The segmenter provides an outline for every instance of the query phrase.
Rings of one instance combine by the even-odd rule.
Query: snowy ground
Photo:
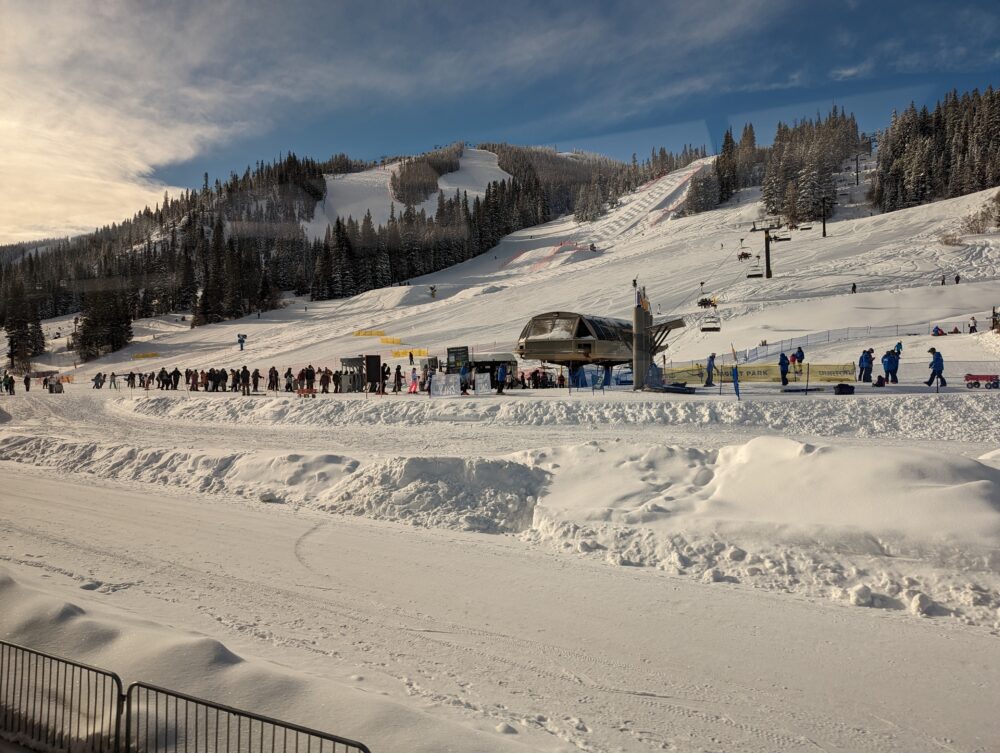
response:
[[[762,243],[747,227],[760,211],[751,190],[719,210],[684,219],[673,215],[700,163],[656,181],[593,225],[561,220],[513,234],[487,255],[413,283],[327,304],[298,301],[261,317],[192,330],[176,316],[138,323],[136,344],[77,370],[60,346],[46,359],[78,379],[63,396],[33,393],[0,400],[0,561],[0,636],[110,667],[125,675],[215,697],[367,741],[375,751],[989,751],[1000,750],[1000,420],[1000,393],[963,388],[962,369],[1000,367],[1000,336],[988,333],[930,338],[926,325],[986,317],[1000,298],[1000,262],[995,235],[966,237],[958,247],[939,243],[988,193],[877,217],[855,202],[822,240],[817,225],[776,246],[773,280],[748,280],[735,251]],[[412,347],[508,350],[531,314],[558,309],[627,316],[636,274],[663,315],[681,313],[691,324],[672,340],[668,358],[679,361],[847,326],[901,325],[901,334],[810,345],[811,362],[853,362],[862,348],[904,344],[903,385],[880,391],[862,384],[854,397],[784,393],[771,385],[746,384],[739,403],[728,387],[690,397],[546,390],[480,398],[325,396],[309,401],[289,397],[90,390],[85,382],[95,371],[223,366],[339,366],[338,357]],[[723,332],[702,334],[697,326],[701,283],[721,301]],[[937,394],[921,385],[931,344],[945,353],[949,386]],[[351,334],[357,329],[382,329],[402,346]],[[249,334],[247,352],[235,348],[236,332]],[[72,318],[45,325],[65,334]]]

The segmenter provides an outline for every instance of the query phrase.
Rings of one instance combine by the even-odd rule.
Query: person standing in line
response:
[[[259,368],[255,368],[251,376],[253,391],[254,393],[258,392],[260,383],[263,377],[259,370]]]
[[[497,394],[500,395],[504,394],[504,389],[506,384],[507,374],[507,368],[505,363],[501,363],[498,368],[496,376],[497,382]]]
[[[414,366],[411,370],[410,379],[410,383],[408,391],[408,394],[418,394],[419,390],[419,379],[417,370]]]
[[[781,382],[782,386],[787,386],[789,382],[787,377],[789,369],[790,363],[789,359],[783,351],[779,357],[778,363],[781,377]]]
[[[403,377],[401,365],[397,363],[393,378],[393,393],[397,394],[402,391]]]
[[[936,348],[932,347],[928,351],[932,356],[932,361],[929,365],[931,372],[929,380],[925,384],[931,387],[936,379],[941,387],[946,387],[947,383],[943,375],[944,365],[943,357],[940,352],[936,351]]]
[[[706,380],[703,387],[709,388],[714,387],[714,378],[716,354],[712,352],[707,359],[706,368]]]
[[[239,372],[239,381],[241,389],[241,394],[244,396],[250,396],[250,372],[247,366],[245,364]]]

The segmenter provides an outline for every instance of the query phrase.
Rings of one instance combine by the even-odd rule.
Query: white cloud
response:
[[[874,69],[874,62],[871,58],[857,64],[834,69],[830,71],[830,78],[836,81],[842,81],[861,78],[865,77],[871,74]]]

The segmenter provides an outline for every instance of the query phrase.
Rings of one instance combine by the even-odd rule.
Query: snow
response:
[[[76,379],[61,396],[33,392],[0,399],[0,636],[161,684],[364,740],[375,751],[530,751],[992,750],[1000,736],[995,707],[1000,683],[1000,393],[964,388],[962,374],[1000,371],[1000,335],[929,336],[929,325],[988,319],[1000,299],[1000,235],[963,236],[956,247],[939,241],[995,191],[879,216],[865,210],[862,185],[822,239],[817,225],[774,247],[774,279],[747,279],[736,249],[760,250],[758,192],[745,190],[721,209],[692,217],[676,216],[689,182],[710,158],[652,182],[594,224],[564,218],[506,236],[490,253],[404,285],[327,303],[288,298],[284,310],[192,330],[180,315],[136,322],[137,341],[120,352],[77,368],[60,342],[42,360]],[[663,315],[681,315],[689,325],[671,335],[667,365],[810,335],[806,363],[854,363],[861,348],[903,345],[902,384],[879,390],[860,384],[855,395],[784,393],[775,385],[745,382],[740,402],[728,386],[687,396],[611,391],[514,390],[504,397],[286,396],[88,389],[92,374],[166,368],[339,366],[340,358],[378,352],[395,367],[391,350],[469,345],[476,352],[508,352],[531,315],[559,309],[629,319],[636,276]],[[334,180],[325,204],[387,206],[384,174]],[[452,180],[473,189],[490,175],[490,157],[470,150]],[[720,301],[722,333],[699,332],[701,284]],[[949,386],[937,393],[923,386],[931,345],[944,352]],[[403,342],[392,347],[352,333],[374,328]],[[45,323],[66,333],[73,317]],[[235,333],[248,333],[247,351],[237,350]]]
[[[390,215],[390,209],[394,204],[397,217],[406,208],[392,197],[389,180],[398,165],[393,164],[355,173],[325,176],[326,192],[323,200],[317,204],[312,220],[303,222],[303,227],[309,240],[321,239],[338,215],[344,220],[351,216],[360,223],[367,211],[371,211],[373,223],[377,226],[386,224]],[[437,186],[450,198],[456,191],[467,192],[470,204],[476,196],[484,196],[488,183],[509,179],[510,175],[498,167],[496,154],[483,150],[466,148],[461,156],[459,170],[439,177]],[[437,193],[415,207],[418,213],[423,209],[430,217],[436,213]]]

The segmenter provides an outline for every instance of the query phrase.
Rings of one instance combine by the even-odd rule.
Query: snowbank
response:
[[[962,441],[991,443],[997,441],[996,426],[1000,424],[1000,398],[981,390],[981,394],[959,393],[936,395],[875,395],[850,398],[819,395],[736,401],[732,397],[700,396],[696,399],[649,398],[627,394],[596,398],[586,393],[577,398],[520,399],[516,397],[460,400],[395,400],[332,399],[304,401],[293,398],[264,398],[248,402],[221,396],[182,399],[163,397],[124,399],[117,403],[120,409],[145,416],[200,423],[223,422],[266,425],[329,426],[356,425],[415,425],[444,421],[480,422],[485,426],[586,426],[594,424],[624,426],[659,425],[724,426],[784,432],[798,435]]]
[[[378,459],[366,465],[340,455],[304,453],[278,455],[263,451],[217,454],[185,450],[147,449],[11,435],[0,440],[0,459],[117,480],[147,482],[262,501],[302,505],[327,512],[452,530],[519,534],[527,541],[600,558],[612,564],[657,567],[712,582],[737,582],[847,600],[845,588],[864,583],[880,598],[870,603],[907,608],[919,590],[942,611],[951,611],[971,621],[993,623],[1000,605],[1000,473],[991,454],[978,461],[915,448],[821,447],[777,437],[764,437],[714,450],[617,441],[528,450],[503,457],[397,457]],[[925,603],[920,614],[934,611]]]

